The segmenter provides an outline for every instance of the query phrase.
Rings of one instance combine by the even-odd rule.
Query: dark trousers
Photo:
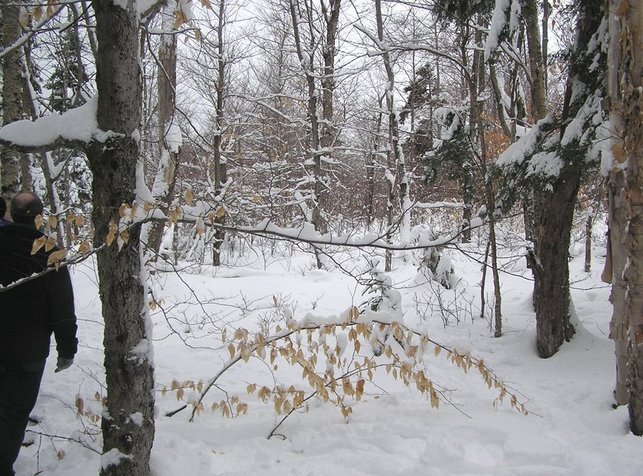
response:
[[[0,476],[13,475],[13,464],[17,458],[24,437],[29,415],[36,402],[44,369],[45,361],[27,364],[5,364],[0,361]]]

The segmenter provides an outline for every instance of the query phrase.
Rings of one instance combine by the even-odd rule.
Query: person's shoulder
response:
[[[9,222],[4,226],[0,227],[0,232],[4,233],[5,235],[27,240],[35,240],[45,235],[42,232],[33,227],[28,226],[23,224]]]
[[[44,234],[35,228],[25,226],[20,224],[11,223],[0,228],[0,249],[14,253],[22,254],[26,253],[31,254],[34,241],[44,236]]]

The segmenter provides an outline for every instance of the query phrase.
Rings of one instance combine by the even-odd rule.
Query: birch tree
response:
[[[177,36],[174,31],[176,15],[184,15],[176,0],[168,0],[161,13],[161,33],[158,51],[157,93],[158,99],[157,113],[158,117],[159,157],[156,174],[152,188],[153,198],[166,215],[168,211],[174,194],[180,149],[182,142],[181,134],[176,113],[177,40]],[[165,225],[163,221],[152,222],[147,239],[147,247],[157,254],[160,248]]]

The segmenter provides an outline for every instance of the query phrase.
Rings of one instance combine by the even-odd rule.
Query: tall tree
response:
[[[176,86],[177,64],[177,36],[174,31],[175,19],[175,14],[182,14],[176,0],[169,0],[161,12],[161,33],[158,52],[158,68],[157,81],[158,103],[157,111],[158,115],[159,157],[157,170],[152,189],[152,195],[164,213],[168,212],[174,193],[181,142],[181,134],[176,115]],[[161,221],[151,223],[146,245],[156,254],[160,249],[165,223]]]
[[[105,325],[104,332],[105,364],[107,391],[107,406],[102,419],[104,453],[112,455],[100,471],[102,476],[149,475],[149,460],[154,434],[153,364],[151,358],[151,326],[147,318],[146,293],[142,279],[139,247],[140,225],[135,225],[129,229],[129,239],[119,247],[115,243],[98,251],[99,288]],[[122,6],[110,0],[93,0],[92,4],[96,17],[96,34],[98,45],[96,60],[96,81],[98,94],[97,121],[99,129],[114,132],[106,143],[95,141],[90,144],[88,155],[93,176],[93,220],[95,232],[94,243],[105,243],[113,230],[113,223],[119,222],[119,209],[122,204],[133,204],[137,190],[136,173],[139,150],[137,136],[141,115],[140,105],[142,100],[138,45],[139,14],[134,0],[129,0]]]
[[[386,176],[388,189],[387,217],[387,240],[390,241],[396,222],[395,212],[396,208],[400,210],[401,231],[402,241],[408,241],[410,230],[410,223],[411,203],[409,197],[409,178],[407,173],[405,159],[400,139],[399,115],[394,103],[395,89],[395,75],[390,53],[387,49],[384,28],[384,19],[380,0],[375,0],[375,10],[378,46],[382,49],[381,55],[387,79],[384,93],[388,115],[388,132],[386,148],[387,164]],[[385,258],[385,271],[390,271],[392,266],[392,254],[388,249]],[[395,207],[397,202],[400,207]]]
[[[600,43],[595,41],[600,30],[603,17],[602,1],[596,0],[585,0],[578,5],[577,38],[569,62],[569,74],[560,124],[558,128],[559,142],[557,155],[562,162],[561,170],[551,183],[551,190],[546,189],[537,193],[535,211],[535,247],[531,263],[534,279],[534,300],[537,322],[537,346],[540,357],[549,357],[555,353],[563,342],[573,336],[574,330],[570,320],[569,272],[568,268],[570,239],[574,208],[582,174],[587,162],[589,151],[593,144],[593,119],[601,117],[600,100],[603,94],[604,66],[605,62],[597,63],[594,56],[601,54]]]
[[[223,155],[223,136],[225,128],[224,119],[224,105],[226,94],[226,63],[227,45],[225,41],[224,29],[226,24],[226,5],[225,0],[219,0],[219,5],[217,17],[216,32],[217,41],[216,46],[216,81],[214,85],[215,91],[215,128],[213,140],[213,147],[214,159],[213,163],[214,171],[214,192],[217,199],[223,203],[228,177],[227,159]],[[226,235],[222,228],[216,228],[213,246],[213,265],[218,267],[221,263],[221,246]],[[225,213],[217,212],[215,218],[216,223],[223,225],[225,221]]]
[[[327,6],[325,0],[321,0],[321,5],[325,35],[322,47],[323,67],[323,75],[321,81],[321,95],[322,103],[320,137],[320,146],[328,165],[331,161],[333,154],[333,148],[337,135],[334,125],[334,95],[336,87],[335,68],[341,6],[341,0],[330,0]],[[325,172],[321,179],[324,190],[318,199],[323,200],[320,204],[320,209],[330,212],[329,194],[330,184],[330,178]]]
[[[498,163],[513,180],[520,178],[528,189],[538,187],[535,219],[534,249],[530,254],[530,262],[534,278],[534,304],[537,322],[537,347],[539,355],[544,358],[554,355],[563,342],[570,339],[574,332],[570,317],[569,271],[568,265],[571,228],[576,199],[583,171],[597,161],[596,133],[603,121],[601,103],[603,88],[605,60],[601,42],[604,37],[603,10],[601,0],[585,0],[573,6],[576,16],[576,37],[568,52],[568,72],[563,107],[559,118],[551,114],[534,125],[527,134],[501,154]],[[506,194],[513,194],[515,200],[515,190],[508,190]]]
[[[616,341],[617,355],[617,382],[615,395],[618,405],[629,400],[630,428],[635,435],[643,436],[643,249],[640,245],[643,241],[643,121],[641,114],[641,89],[643,85],[643,52],[640,47],[643,40],[643,5],[639,2],[630,2],[622,0],[609,0],[609,58],[611,66],[608,77],[609,83],[612,169],[610,173],[609,235],[611,267],[606,274],[613,284],[611,299],[614,307],[610,336]]]
[[[312,184],[312,193],[309,210],[309,220],[320,234],[328,231],[328,221],[330,181],[328,174],[328,168],[336,139],[336,132],[334,126],[334,93],[336,86],[336,67],[337,43],[341,6],[341,0],[321,0],[318,8],[312,0],[290,0],[289,7],[296,53],[304,76],[307,90],[307,116],[309,131],[306,159],[309,180]],[[322,265],[318,255],[318,266]]]

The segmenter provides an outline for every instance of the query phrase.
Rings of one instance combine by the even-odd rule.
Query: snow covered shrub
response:
[[[443,247],[437,246],[427,248],[420,262],[418,273],[422,275],[428,280],[437,282],[446,289],[454,289],[457,285],[460,279],[455,273],[455,269],[451,260],[443,251]],[[425,226],[416,226],[412,232],[412,236],[419,236],[420,234],[426,238],[427,234],[431,241],[435,240],[439,237],[435,231]]]
[[[379,269],[382,259],[377,257],[371,257],[368,261],[368,266],[367,273],[371,276],[366,283],[366,288],[363,294],[371,294],[370,298],[360,306],[360,313],[368,311],[379,317],[383,321],[388,322],[392,321],[403,322],[402,307],[401,303],[402,299],[399,291],[393,289],[391,277]],[[389,327],[385,328],[381,333],[378,326],[372,326],[370,343],[372,347],[374,355],[379,356],[382,354],[385,343],[389,336]],[[401,346],[404,344],[394,336]]]

